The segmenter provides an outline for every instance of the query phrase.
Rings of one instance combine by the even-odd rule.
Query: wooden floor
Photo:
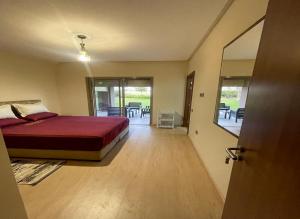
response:
[[[195,151],[189,139],[181,129],[171,130],[164,130],[143,126],[131,126],[129,137],[101,162],[85,162],[71,161],[66,165],[47,178],[36,186],[19,186],[29,218],[70,219],[92,219],[96,218],[109,219],[201,219],[221,218],[223,204]]]

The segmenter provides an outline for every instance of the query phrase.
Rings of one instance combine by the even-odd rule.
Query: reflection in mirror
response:
[[[254,67],[256,57],[262,32],[264,21],[262,20],[254,25],[230,44],[224,48],[222,64],[219,82],[218,94],[214,122],[223,128],[236,136],[239,136],[245,112],[245,106],[249,87]]]

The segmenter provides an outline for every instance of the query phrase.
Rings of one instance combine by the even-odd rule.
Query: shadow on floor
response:
[[[86,166],[93,167],[106,166],[110,165],[110,164],[119,153],[123,147],[129,137],[130,137],[131,133],[129,132],[123,139],[119,141],[107,155],[100,161],[94,161],[76,160],[67,160],[67,163],[63,165],[66,166]]]

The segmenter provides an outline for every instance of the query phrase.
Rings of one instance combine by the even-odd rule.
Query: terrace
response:
[[[112,116],[123,115],[128,117],[130,121],[130,124],[135,125],[150,125],[151,103],[151,87],[124,87],[124,101],[120,96],[119,87],[110,87],[106,88],[100,87],[96,87],[96,98],[97,112],[97,116]],[[122,106],[124,102],[126,105]]]

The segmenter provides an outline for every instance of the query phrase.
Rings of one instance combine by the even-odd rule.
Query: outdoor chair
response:
[[[229,114],[229,119],[231,119],[232,114],[235,118],[235,122],[237,123],[238,119],[243,119],[244,117],[245,112],[245,108],[238,108],[236,111],[232,110],[231,110]]]
[[[142,103],[140,102],[129,102],[128,105],[128,107],[141,107],[142,105]]]
[[[151,109],[150,106],[146,106],[146,107],[141,109],[141,118],[145,116],[146,114],[150,114],[151,113]]]
[[[107,107],[108,116],[120,116],[121,114],[121,108],[119,107]]]
[[[227,118],[227,114],[228,114],[230,110],[230,106],[226,106],[226,104],[224,103],[220,103],[219,106],[219,111],[225,111],[224,116],[225,120]]]

